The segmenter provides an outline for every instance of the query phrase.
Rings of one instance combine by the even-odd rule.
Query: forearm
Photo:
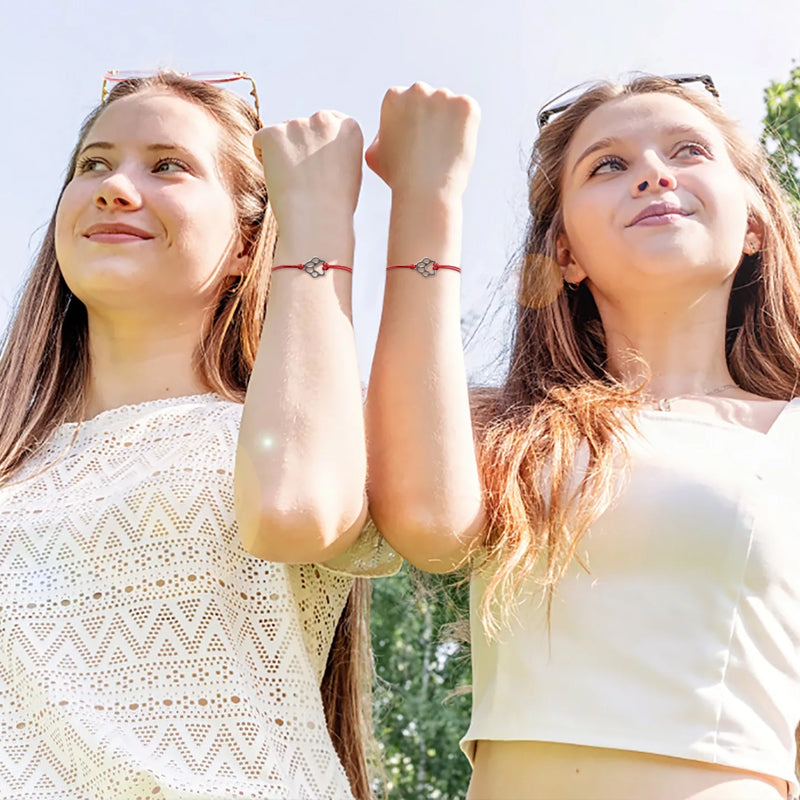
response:
[[[282,562],[321,562],[341,553],[359,533],[366,514],[364,490],[366,462],[361,391],[351,316],[351,274],[334,268],[318,279],[300,270],[282,269],[273,273],[267,314],[255,367],[250,381],[241,425],[236,467],[237,512],[244,546],[256,555]],[[300,264],[315,256],[331,262],[352,266],[354,242],[351,215],[339,215],[336,209],[311,211],[299,209],[291,224],[282,229],[274,264]]]
[[[429,571],[445,571],[457,565],[483,527],[481,491],[474,451],[460,329],[460,275],[455,271],[442,269],[429,279],[412,270],[388,270],[383,311],[370,382],[367,407],[371,510],[378,527],[393,546],[413,564]],[[393,195],[388,252],[389,264],[411,264],[426,256],[444,264],[459,265],[462,222],[461,193],[421,196]]]

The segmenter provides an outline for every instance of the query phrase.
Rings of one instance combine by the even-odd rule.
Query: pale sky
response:
[[[320,108],[336,108],[359,119],[367,142],[375,135],[381,99],[386,88],[421,80],[475,97],[483,111],[476,162],[466,198],[462,301],[465,315],[481,314],[494,294],[494,324],[483,325],[467,352],[470,371],[478,377],[497,360],[504,338],[502,300],[511,300],[507,286],[496,290],[523,233],[525,221],[525,165],[536,129],[535,112],[545,101],[578,82],[639,71],[662,73],[709,72],[715,79],[725,109],[756,136],[763,113],[763,89],[770,80],[786,78],[800,53],[800,0],[671,0],[667,2],[496,0],[387,1],[251,0],[172,2],[146,0],[124,3],[94,0],[27,0],[3,5],[0,71],[6,110],[0,134],[9,180],[0,198],[0,224],[5,256],[0,265],[0,325],[4,323],[49,219],[80,122],[99,98],[102,73],[107,69],[153,69],[164,65],[183,71],[246,70],[256,78],[265,123],[308,115]],[[367,376],[380,312],[389,200],[387,188],[367,169],[356,219],[357,244],[354,285],[354,313],[362,375]]]

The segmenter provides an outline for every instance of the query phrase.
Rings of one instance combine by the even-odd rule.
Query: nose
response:
[[[674,172],[656,155],[644,158],[642,166],[633,176],[633,192],[635,196],[648,191],[662,192],[665,190],[670,191],[676,189],[677,181]]]
[[[133,181],[123,173],[118,171],[113,173],[99,183],[94,195],[94,204],[100,208],[122,210],[131,210],[141,207],[142,198]]]

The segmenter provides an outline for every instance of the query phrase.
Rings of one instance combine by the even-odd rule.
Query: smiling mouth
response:
[[[647,216],[630,226],[631,227],[653,226],[670,224],[681,218],[685,217],[688,215],[671,212],[671,213]]]
[[[98,233],[86,235],[86,238],[95,243],[116,244],[131,242],[140,242],[149,241],[150,237],[145,237],[134,234],[118,232],[120,233]]]
[[[668,204],[660,203],[651,206],[640,211],[626,227],[631,227],[641,225],[655,225],[668,224],[673,222],[679,218],[689,216],[687,212],[680,207]]]
[[[147,241],[154,238],[149,232],[129,225],[119,224],[96,224],[88,228],[84,233],[84,237],[95,243],[104,243],[115,244],[131,242],[138,242]]]

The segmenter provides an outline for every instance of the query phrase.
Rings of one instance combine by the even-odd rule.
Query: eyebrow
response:
[[[185,149],[173,143],[155,143],[147,146],[145,149],[150,152],[155,151],[176,151],[187,152]],[[115,149],[115,144],[105,141],[97,141],[88,143],[82,148],[78,155],[82,155],[87,150],[91,149],[110,150]]]
[[[618,137],[609,137],[598,140],[587,148],[583,152],[576,161],[572,169],[573,174],[577,170],[578,166],[588,157],[594,153],[601,150],[607,149],[619,144],[623,140]],[[671,125],[661,131],[661,134],[666,136],[681,135],[688,135],[706,140],[709,137],[694,126],[680,125]]]

